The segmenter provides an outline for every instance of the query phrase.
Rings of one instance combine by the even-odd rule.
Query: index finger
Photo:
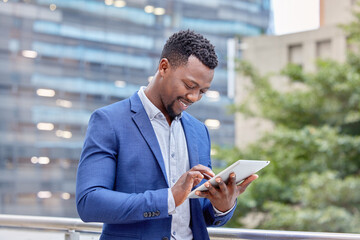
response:
[[[204,174],[204,173],[210,176],[210,178],[214,177],[215,175],[214,173],[210,168],[200,164],[199,164],[195,166],[191,169],[189,170],[192,171],[198,171],[202,174]],[[204,176],[206,176],[205,174]]]
[[[207,174],[208,173],[203,172],[202,174],[205,178],[209,180],[210,179],[213,177]]]

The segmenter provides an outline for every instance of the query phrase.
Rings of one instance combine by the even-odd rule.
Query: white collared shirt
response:
[[[138,94],[147,114],[148,115],[159,143],[163,158],[169,185],[168,196],[168,211],[169,215],[172,215],[171,232],[171,239],[189,240],[193,239],[192,231],[190,227],[190,204],[188,199],[179,206],[175,208],[175,202],[171,190],[171,188],[184,173],[190,169],[187,145],[185,136],[182,125],[180,120],[182,115],[175,117],[170,126],[169,125],[164,115],[146,96],[144,92],[145,87],[141,87]]]

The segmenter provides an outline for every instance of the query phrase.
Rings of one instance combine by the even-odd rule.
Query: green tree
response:
[[[249,99],[233,109],[249,116],[256,116],[271,120],[275,124],[275,129],[253,144],[243,150],[217,148],[217,157],[226,160],[229,164],[239,159],[259,159],[270,160],[271,164],[260,172],[260,177],[239,200],[237,212],[228,226],[251,226],[256,228],[313,231],[344,232],[360,233],[360,59],[359,52],[351,52],[344,63],[328,60],[318,60],[316,64],[318,70],[314,73],[306,73],[297,65],[289,65],[280,73],[289,79],[291,83],[300,83],[301,88],[285,92],[278,91],[272,87],[268,77],[260,76],[254,68],[247,62],[239,62],[239,71],[252,80],[252,86],[249,90]],[[355,14],[357,21],[343,27],[349,36],[349,41],[356,44],[360,43],[360,14]],[[248,102],[256,103],[256,112],[248,106],[255,105]]]

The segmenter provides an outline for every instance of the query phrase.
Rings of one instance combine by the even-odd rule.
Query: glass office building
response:
[[[270,0],[208,0],[204,1],[182,0],[98,0],[0,0],[0,137],[0,213],[76,217],[74,194],[76,169],[90,114],[95,109],[131,96],[139,87],[148,83],[155,72],[162,48],[166,40],[172,33],[182,29],[192,29],[205,35],[215,45],[219,60],[211,90],[201,101],[190,108],[189,112],[209,126],[212,142],[221,145],[232,145],[234,140],[234,118],[227,113],[226,106],[233,101],[228,96],[228,40],[237,36],[258,35],[265,32],[268,26],[270,11]]]

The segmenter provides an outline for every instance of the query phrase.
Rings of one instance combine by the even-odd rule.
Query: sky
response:
[[[272,0],[272,5],[274,13],[274,31],[275,35],[279,35],[315,29],[319,27],[319,0]]]

